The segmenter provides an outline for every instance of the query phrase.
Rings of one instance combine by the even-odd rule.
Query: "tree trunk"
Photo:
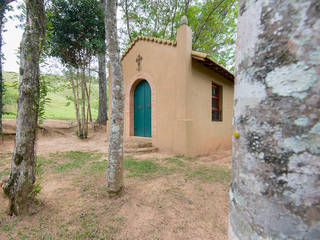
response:
[[[24,71],[22,80],[19,85],[19,90],[17,120],[15,144],[13,154],[10,178],[3,187],[5,193],[9,199],[9,214],[19,215],[28,214],[30,205],[33,201],[34,196],[33,187],[35,180],[35,146],[38,112],[39,90],[39,60],[45,34],[45,16],[43,0],[26,0],[26,7],[25,44],[23,51],[24,65]]]
[[[6,2],[2,1],[0,3],[0,135],[4,134],[3,133],[2,128],[2,124],[3,106],[3,101],[4,87],[2,69],[2,47],[3,41],[2,36],[4,20],[6,5],[7,5]]]
[[[125,0],[125,9],[126,23],[127,31],[130,42],[131,43],[132,43],[132,39],[130,27],[129,17],[128,10],[128,0]]]
[[[81,137],[79,138],[87,138],[88,134],[87,128],[88,129],[87,125],[86,114],[85,101],[86,103],[86,92],[85,75],[85,67],[81,67],[81,80],[80,78],[81,84],[81,95],[82,101],[81,100],[82,107],[81,111],[82,110],[81,122],[82,128],[79,136]]]
[[[74,81],[73,75],[72,66],[69,65],[69,69],[70,79],[72,85],[72,89],[74,98],[74,103],[76,111],[76,118],[78,125],[78,135],[81,131],[81,124],[79,110],[79,101],[78,97],[76,93],[76,87]]]
[[[121,192],[123,185],[123,135],[124,113],[124,92],[122,68],[119,53],[120,52],[119,48],[117,32],[117,23],[116,19],[117,5],[117,0],[106,0],[105,20],[107,45],[111,68],[112,88],[112,103],[110,127],[110,135],[108,169],[107,177],[108,183],[108,191],[110,195],[118,194]]]
[[[85,83],[85,87],[87,99],[87,120],[88,122],[88,118],[92,124],[92,118],[91,107],[90,103],[91,87],[91,77],[89,76],[90,81],[89,84],[89,89],[86,83],[86,80]]]
[[[319,38],[320,14],[319,9],[320,5],[318,0],[280,1],[275,2],[270,0],[247,1],[241,0],[238,27],[234,116],[234,127],[240,137],[233,140],[233,150],[232,175],[230,191],[230,216],[229,239],[320,239],[320,120],[320,68],[319,53],[320,45]]]
[[[107,112],[107,104],[106,79],[106,63],[105,58],[106,60],[105,52],[98,54],[99,72],[99,108],[97,122],[100,124],[106,125],[108,119]]]

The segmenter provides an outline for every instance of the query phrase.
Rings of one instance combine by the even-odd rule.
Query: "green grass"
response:
[[[180,167],[184,167],[185,165],[185,164],[182,160],[177,157],[172,157],[170,158],[165,158],[164,160],[168,162],[172,163]]]
[[[0,178],[4,176],[8,176],[10,173],[10,169],[8,168],[3,169],[5,170],[0,171]]]
[[[129,171],[129,175],[128,176],[140,177],[144,177],[159,174],[166,174],[173,170],[172,168],[169,168],[162,166],[154,160],[153,159],[139,160],[136,159],[131,156],[126,156],[124,160],[124,168]]]
[[[187,173],[187,176],[190,178],[197,178],[201,180],[207,180],[211,181],[216,182],[226,183],[230,181],[230,171],[223,168],[219,166],[216,166],[210,167],[201,166]]]
[[[49,92],[47,97],[51,99],[51,101],[45,105],[45,118],[51,119],[74,120],[75,118],[75,113],[74,104],[71,97],[73,96],[72,90],[69,81],[62,76],[48,74],[43,76],[42,76],[47,83]],[[17,107],[18,89],[17,80],[18,82],[19,77],[18,73],[8,72],[4,72],[3,76],[5,84],[4,105],[4,113],[3,118],[7,118],[9,119],[16,118]],[[91,109],[93,119],[96,119],[98,114],[98,96],[99,92],[97,80],[95,79],[91,87],[91,95],[90,99]]]
[[[102,173],[100,172],[105,172],[107,168],[107,162],[105,161],[100,161],[98,162],[91,162],[89,166],[90,171],[95,172]]]
[[[10,170],[9,167],[4,167],[7,166],[8,166],[9,162],[10,164],[11,158],[12,153],[8,152],[9,153],[0,153],[0,167],[3,167],[0,170],[0,179],[4,176],[8,176],[10,174]]]
[[[65,171],[77,168],[82,168],[82,167],[85,163],[89,161],[97,160],[102,157],[102,153],[92,152],[68,151],[70,152],[64,152],[60,153],[52,154],[49,156],[55,163],[54,169],[60,172],[65,172]],[[58,163],[61,162],[63,163]]]

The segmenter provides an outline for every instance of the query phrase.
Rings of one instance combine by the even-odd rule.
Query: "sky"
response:
[[[23,33],[23,29],[21,27],[17,27],[20,23],[18,19],[13,16],[19,15],[21,10],[18,9],[18,7],[24,0],[19,0],[9,4],[14,8],[10,11],[6,11],[6,16],[7,20],[4,27],[3,37],[4,43],[2,50],[4,55],[3,66],[3,71],[14,72],[19,72],[19,60],[17,54],[22,37]],[[50,73],[55,74],[62,75],[64,68],[57,59],[51,58],[46,58],[46,65],[40,65],[41,73]],[[96,68],[97,66],[96,60],[94,58],[91,68]],[[96,75],[93,71],[92,75]]]
[[[5,58],[3,62],[3,71],[19,72],[19,67],[18,62],[17,53],[20,43],[22,37],[23,31],[21,28],[16,27],[19,23],[18,19],[14,18],[12,19],[8,17],[19,13],[19,10],[16,8],[20,1],[17,2],[13,2],[11,5],[15,8],[13,9],[15,10],[7,12],[6,17],[7,15],[7,21],[5,24],[5,32],[3,32],[4,45],[3,46],[3,53]]]

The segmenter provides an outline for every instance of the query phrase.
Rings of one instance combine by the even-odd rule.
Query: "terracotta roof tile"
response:
[[[197,60],[199,61],[205,66],[213,70],[226,78],[231,81],[234,82],[234,77],[233,73],[228,70],[219,64],[215,62],[212,58],[209,57],[209,55],[201,52],[192,51],[191,56],[192,54],[192,58]]]
[[[135,39],[124,53],[121,58],[122,61],[125,57],[130,51],[135,44],[139,41],[149,41],[157,43],[167,45],[176,47],[177,43],[172,41],[158,38],[151,37],[139,36],[135,38]]]

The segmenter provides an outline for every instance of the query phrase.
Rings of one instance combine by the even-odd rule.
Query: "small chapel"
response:
[[[121,58],[123,69],[125,100],[124,123],[124,141],[136,140],[149,141],[160,150],[188,156],[197,156],[210,154],[222,148],[231,148],[232,140],[232,128],[234,81],[234,75],[222,66],[218,64],[205,53],[192,51],[192,31],[185,19],[177,30],[176,42],[156,38],[142,37],[137,37]],[[111,97],[111,80],[109,80],[109,100]],[[111,112],[111,101],[109,101],[109,115]]]

